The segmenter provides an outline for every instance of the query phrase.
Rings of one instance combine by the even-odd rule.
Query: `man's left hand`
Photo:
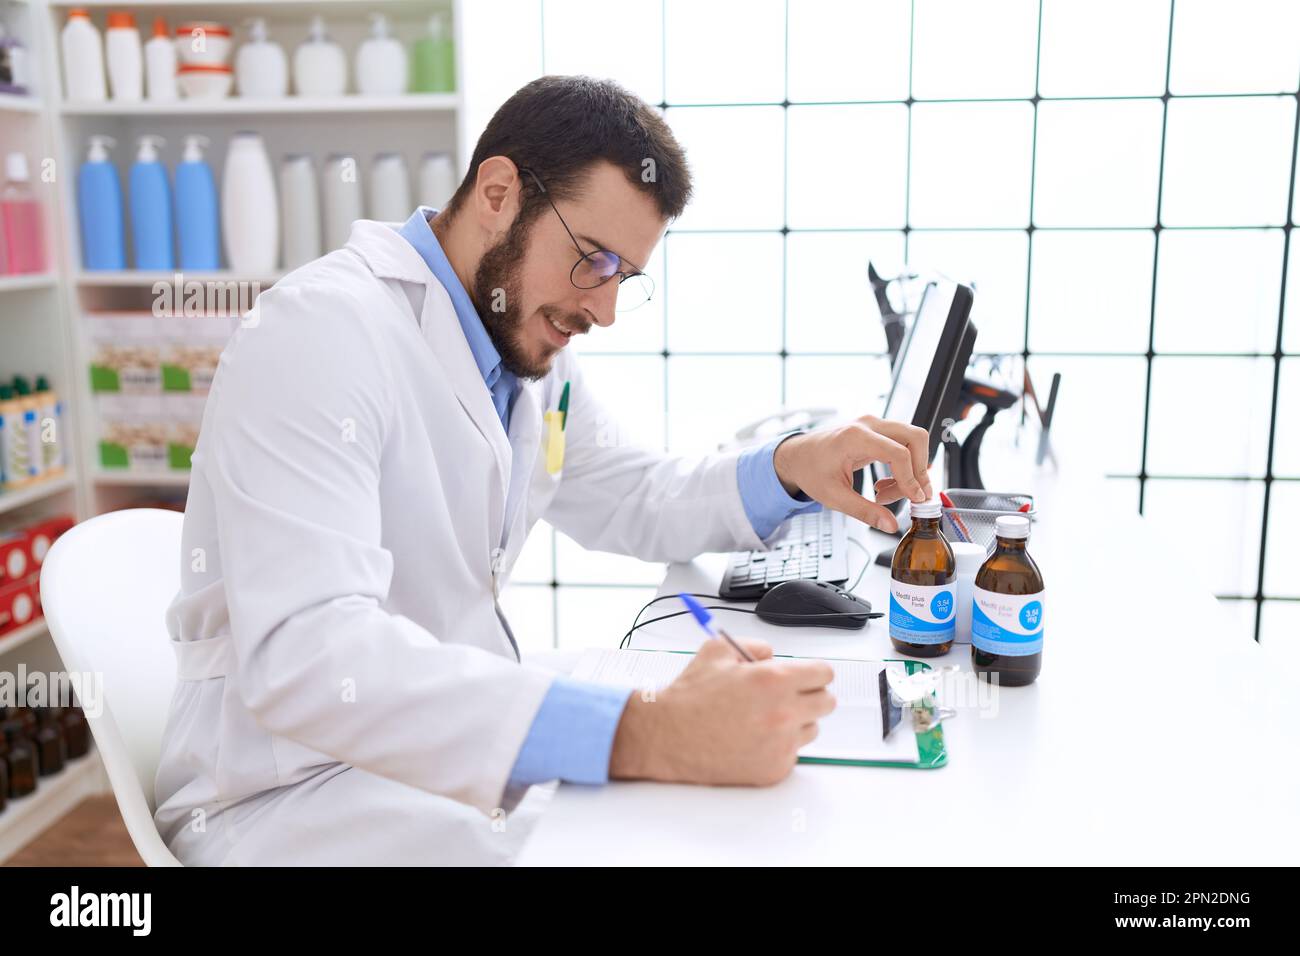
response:
[[[826,506],[890,533],[898,531],[898,523],[893,514],[884,506],[905,497],[917,502],[928,500],[933,496],[928,467],[929,438],[926,429],[868,415],[843,425],[791,436],[777,447],[774,458],[776,472],[787,492],[793,496],[801,492]],[[875,482],[875,502],[853,491],[853,472],[875,460],[889,465],[892,476]]]

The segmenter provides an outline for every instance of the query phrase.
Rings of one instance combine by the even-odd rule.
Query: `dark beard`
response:
[[[523,260],[532,223],[524,223],[517,217],[506,236],[482,256],[474,277],[471,299],[493,344],[501,357],[503,367],[523,380],[537,380],[549,371],[551,353],[547,353],[540,362],[530,359],[521,342],[524,317],[520,305],[522,296],[515,270]],[[493,311],[493,305],[504,306],[503,311]]]

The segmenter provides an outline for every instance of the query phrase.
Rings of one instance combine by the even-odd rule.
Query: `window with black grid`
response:
[[[601,4],[541,0],[544,70],[612,77],[660,108],[687,150],[696,179],[696,198],[647,267],[658,283],[654,302],[581,343],[585,372],[622,423],[642,441],[676,452],[706,451],[742,423],[788,403],[876,412],[890,372],[864,275],[869,258],[884,275],[908,266],[977,281],[978,351],[1023,358],[1038,382],[1063,373],[1056,439],[1104,471],[1122,501],[1143,511],[1175,550],[1190,549],[1242,635],[1284,641],[1300,633],[1300,577],[1288,552],[1300,520],[1300,274],[1292,233],[1297,210],[1297,90],[1300,85],[1300,4],[1279,0],[1221,3],[1210,0],[618,0]],[[506,603],[539,628],[526,639],[536,646],[610,644],[651,592],[663,569],[583,549],[540,525],[521,559]]]

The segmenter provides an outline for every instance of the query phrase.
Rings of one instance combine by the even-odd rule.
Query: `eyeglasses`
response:
[[[580,257],[570,272],[570,283],[578,289],[587,290],[597,288],[616,276],[619,283],[615,308],[617,312],[628,312],[640,307],[651,299],[654,288],[653,280],[646,274],[634,268],[630,270],[619,269],[624,260],[616,253],[602,248],[586,253],[550,197],[539,177],[533,171],[521,167],[520,172],[528,175],[535,183],[562,223]]]

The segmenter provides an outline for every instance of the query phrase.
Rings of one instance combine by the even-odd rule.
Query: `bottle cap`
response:
[[[0,401],[4,401],[11,400],[14,396],[14,392],[12,386],[0,382]]]
[[[988,555],[987,549],[981,545],[971,542],[951,541],[950,545],[955,559],[955,573],[960,576],[973,576],[987,559]]]
[[[38,375],[36,379],[35,388],[36,392],[50,391],[50,386],[48,380],[45,375]]]
[[[184,146],[182,158],[182,162],[201,162],[203,158],[203,150],[209,143],[209,138],[201,134],[189,134],[184,137]]]
[[[910,505],[911,516],[915,518],[938,518],[942,514],[940,503],[935,499],[931,499],[921,503],[912,502]]]
[[[999,538],[1022,539],[1028,539],[1030,531],[1030,522],[1028,518],[1017,515],[1004,515],[997,518],[995,524],[995,533]]]
[[[116,146],[116,142],[112,137],[100,134],[89,136],[88,162],[105,162],[108,158],[107,150]]]
[[[170,33],[167,27],[166,21],[164,17],[159,16],[154,18],[153,27],[153,36],[156,37],[170,38]]]
[[[73,8],[68,13],[68,19],[84,19],[89,20],[90,18],[88,10],[84,8]]]
[[[27,182],[29,178],[29,172],[27,158],[24,153],[15,151],[8,154],[6,158],[5,169],[6,179],[15,182]]]
[[[142,162],[156,162],[158,158],[158,149],[166,143],[162,137],[152,134],[144,134],[138,138],[139,147],[137,161]]]
[[[21,397],[31,393],[31,386],[27,379],[23,376],[19,375],[15,375],[12,380],[12,384],[14,392]]]
[[[113,11],[108,13],[106,20],[107,29],[136,29],[136,24],[134,16],[131,12],[125,11]]]

